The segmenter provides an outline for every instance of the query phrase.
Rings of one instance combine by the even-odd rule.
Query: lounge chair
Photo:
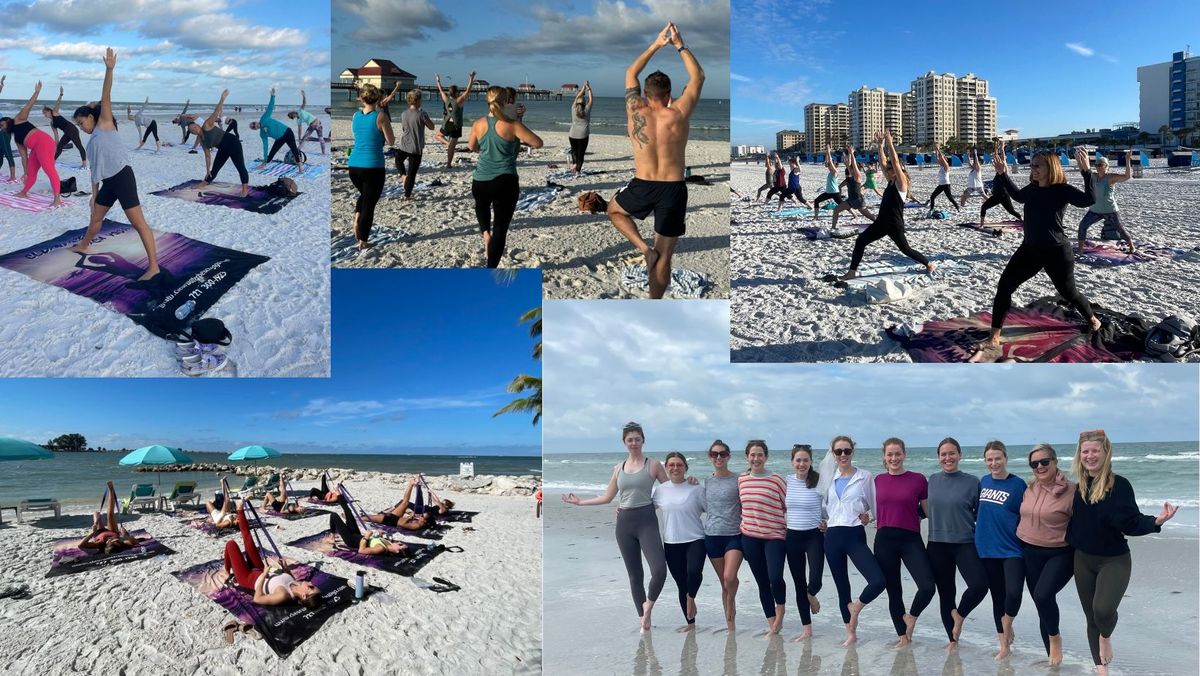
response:
[[[259,484],[257,475],[250,475],[246,477],[242,486],[235,490],[231,491],[236,497],[240,498],[253,495],[256,488]]]
[[[260,480],[252,491],[254,497],[261,497],[270,491],[277,491],[280,477],[278,473],[273,473],[264,480]]]
[[[201,498],[200,493],[196,491],[196,482],[177,482],[171,492],[166,498],[173,509],[176,505],[193,502],[199,506]]]
[[[61,507],[59,502],[53,498],[33,498],[20,501],[17,510],[17,515],[18,523],[23,523],[22,517],[26,512],[43,511],[53,511],[56,519],[61,517]]]
[[[131,490],[129,497],[123,501],[122,509],[122,513],[128,513],[131,509],[146,505],[155,506],[160,502],[160,498],[156,493],[154,484],[135,484]]]

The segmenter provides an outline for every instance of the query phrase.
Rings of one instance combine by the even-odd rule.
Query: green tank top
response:
[[[1093,188],[1095,203],[1090,207],[1090,211],[1101,214],[1117,213],[1118,209],[1115,203],[1115,186],[1106,176],[1105,180],[1095,182]]]
[[[476,166],[473,175],[473,179],[479,181],[491,180],[503,174],[517,174],[516,165],[516,160],[520,145],[518,140],[506,141],[495,132],[496,119],[492,117],[487,117],[487,131],[479,141],[480,150]]]
[[[825,192],[830,193],[836,193],[840,192],[838,187],[835,173],[828,173],[826,183]]]

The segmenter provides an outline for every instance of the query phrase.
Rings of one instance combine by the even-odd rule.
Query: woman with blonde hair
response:
[[[1067,205],[1085,208],[1094,204],[1093,179],[1087,152],[1081,148],[1076,149],[1075,156],[1085,186],[1082,190],[1068,184],[1057,154],[1047,152],[1036,153],[1030,162],[1030,183],[1019,190],[1009,177],[1003,141],[997,141],[992,161],[996,171],[993,187],[994,193],[1003,193],[1025,205],[1023,241],[1013,254],[1000,277],[993,304],[990,338],[979,345],[976,361],[982,356],[998,357],[1004,320],[1011,307],[1013,292],[1043,269],[1060,295],[1067,300],[1085,319],[1093,331],[1100,328],[1100,323],[1086,298],[1076,289],[1074,277],[1074,256],[1071,243],[1063,228],[1063,215]]]
[[[541,148],[544,141],[521,123],[511,118],[504,109],[510,98],[505,88],[493,85],[487,90],[488,116],[477,119],[473,124],[468,140],[468,149],[479,154],[473,176],[472,187],[476,216],[482,235],[488,268],[497,268],[504,253],[508,230],[518,201],[520,190],[516,166],[516,160],[522,141],[534,148]]]
[[[360,194],[355,206],[354,231],[359,250],[370,248],[369,237],[373,225],[375,208],[382,194],[386,173],[382,146],[394,144],[394,136],[389,115],[380,105],[382,94],[378,88],[370,84],[363,84],[359,90],[359,100],[362,105],[361,110],[356,112],[352,119],[352,128],[355,140],[354,148],[348,161],[350,179]]]
[[[401,137],[395,157],[397,171],[405,176],[403,201],[411,200],[416,176],[420,166],[425,144],[425,129],[434,129],[434,124],[431,118],[422,108],[422,92],[418,89],[411,89],[405,97],[409,107],[400,115]],[[407,169],[402,165],[407,161]]]
[[[1022,603],[1025,566],[1019,541],[1016,534],[1022,501],[1027,487],[1024,481],[1007,471],[1007,448],[1000,440],[991,440],[984,446],[984,461],[990,473],[980,478],[975,538],[975,545],[985,570],[992,601],[994,622],[1000,649],[995,659],[1002,660],[1010,654],[1010,646],[1015,637],[1012,625]]]
[[[1027,456],[1033,475],[1021,500],[1016,535],[1019,541],[1025,568],[1026,585],[1038,613],[1040,633],[1051,667],[1062,663],[1062,641],[1059,629],[1060,611],[1055,597],[1072,578],[1074,550],[1066,541],[1067,528],[1072,516],[1076,485],[1058,468],[1056,451],[1051,445],[1042,443],[1035,446]]]
[[[1112,472],[1112,444],[1103,429],[1080,433],[1073,465],[1080,486],[1073,503],[1074,512],[1067,533],[1067,540],[1074,548],[1074,572],[1076,587],[1087,623],[1087,635],[1097,675],[1107,676],[1107,666],[1113,659],[1111,637],[1118,619],[1117,608],[1128,586],[1132,565],[1130,551],[1124,535],[1136,536],[1160,532],[1162,525],[1176,514],[1178,508],[1165,501],[1158,517],[1141,514],[1132,487],[1128,480]]]

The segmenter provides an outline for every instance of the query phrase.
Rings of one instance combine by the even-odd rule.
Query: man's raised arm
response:
[[[669,26],[671,35],[670,42],[676,48],[682,59],[689,76],[689,81],[676,101],[676,107],[686,118],[690,116],[698,102],[705,78],[705,73],[692,52],[684,44],[678,29],[672,22]]]
[[[656,52],[665,45],[669,44],[670,24],[668,24],[649,47],[640,55],[636,59],[627,70],[625,83],[626,89],[625,96],[627,104],[627,111],[631,113],[642,106],[640,75]]]

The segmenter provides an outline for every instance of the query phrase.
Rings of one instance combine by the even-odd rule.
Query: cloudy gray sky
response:
[[[544,304],[545,323],[543,372],[546,385],[543,445],[545,453],[620,451],[620,428],[630,419],[643,423],[651,448],[702,448],[717,436],[736,445],[750,438],[763,438],[783,446],[798,442],[823,446],[837,433],[872,442],[899,435],[913,446],[928,446],[951,434],[967,445],[980,445],[995,437],[1014,444],[1072,441],[1081,430],[1103,427],[1116,442],[1191,441],[1199,438],[1200,370],[1193,365],[785,365],[728,363],[728,304],[720,301],[653,302],[551,301]]]

